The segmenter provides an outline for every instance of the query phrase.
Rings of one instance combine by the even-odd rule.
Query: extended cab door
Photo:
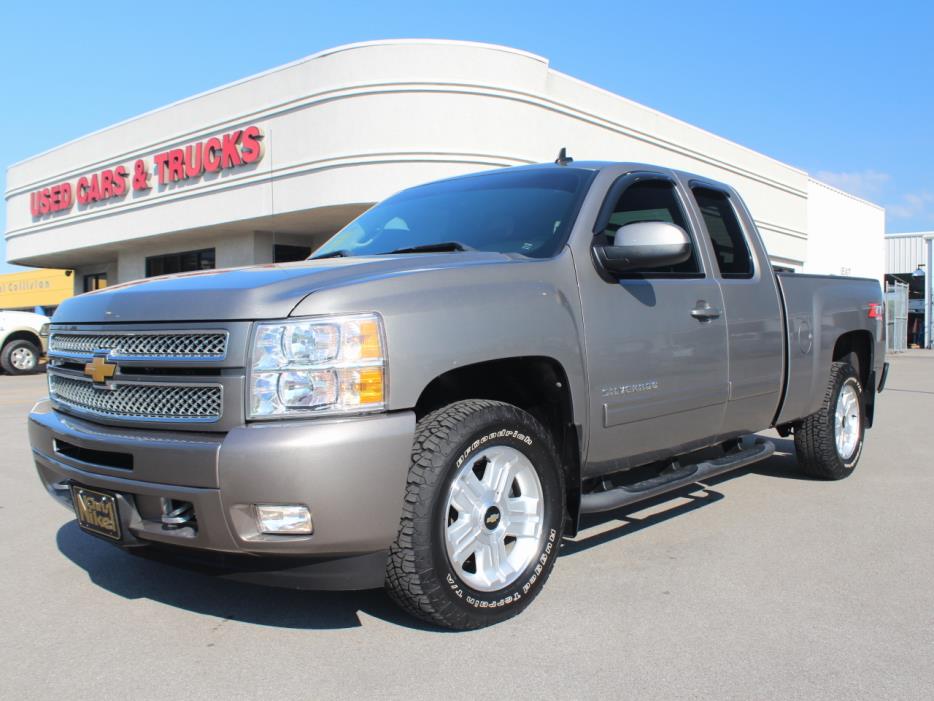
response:
[[[638,172],[622,175],[611,187],[595,224],[594,243],[612,243],[623,224],[645,221],[665,221],[682,227],[693,240],[693,253],[686,263],[614,276],[602,269],[594,256],[576,262],[581,293],[590,390],[590,435],[585,477],[608,472],[677,453],[720,433],[728,392],[727,334],[720,287],[707,271],[708,266],[687,212],[688,206],[674,178],[665,172]]]
[[[682,183],[690,190],[693,207],[711,260],[712,275],[720,285],[723,295],[729,359],[729,399],[723,425],[723,438],[762,430],[770,426],[779,405],[782,385],[784,332],[781,301],[770,262],[750,216],[736,193],[719,184],[696,179]]]

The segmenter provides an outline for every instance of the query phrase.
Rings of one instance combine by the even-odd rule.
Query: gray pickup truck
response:
[[[76,513],[81,528],[139,555],[207,568],[221,576],[316,590],[382,587],[408,612],[444,627],[475,629],[519,613],[540,591],[559,553],[562,537],[576,535],[582,514],[615,510],[766,458],[775,445],[753,433],[772,427],[794,439],[800,469],[813,477],[840,480],[854,471],[885,377],[882,299],[878,280],[775,273],[742,198],[727,185],[685,173],[640,164],[580,162],[562,158],[555,164],[513,168],[449,179],[406,190],[363,213],[304,262],[182,274],[124,284],[68,300],[55,313],[50,336],[49,395],[29,416],[29,436],[40,479],[51,495]]]

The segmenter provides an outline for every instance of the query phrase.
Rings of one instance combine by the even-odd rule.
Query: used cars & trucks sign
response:
[[[262,156],[261,140],[263,135],[258,126],[250,126],[152,155],[149,159],[141,158],[135,160],[131,167],[121,164],[81,176],[75,181],[64,181],[30,192],[30,207],[32,216],[37,219],[49,215],[70,210],[76,202],[80,206],[122,198],[130,191],[144,192],[151,189],[150,175],[154,176],[160,186],[179,181],[198,178],[206,174],[232,169],[258,162]]]

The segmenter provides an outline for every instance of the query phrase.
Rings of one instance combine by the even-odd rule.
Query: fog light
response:
[[[313,533],[313,526],[310,511],[305,505],[260,505],[254,505],[259,531],[264,534],[309,535]]]

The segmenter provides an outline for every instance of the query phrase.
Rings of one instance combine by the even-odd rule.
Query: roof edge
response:
[[[550,60],[539,55],[509,46],[464,40],[404,38],[398,39],[383,39],[351,43],[325,49],[295,60],[177,100],[119,121],[69,140],[38,153],[7,165],[7,173],[11,169],[47,155],[74,143],[178,106],[278,72],[298,66],[308,62],[339,53],[355,50],[380,46],[405,45],[436,45],[465,46],[514,54],[548,65]]]
[[[665,112],[608,89],[572,75],[564,73],[555,69],[550,69],[553,73],[567,80],[589,87],[613,98],[623,100],[630,104],[635,105],[655,115],[672,121],[680,125],[686,126],[705,135],[737,148],[743,151],[768,160],[789,170],[798,175],[810,177],[807,171],[750,147],[708,129],[689,122],[684,119]]]
[[[841,189],[818,179],[808,174],[808,180],[818,185],[854,200],[880,210],[885,211],[885,207]]]

